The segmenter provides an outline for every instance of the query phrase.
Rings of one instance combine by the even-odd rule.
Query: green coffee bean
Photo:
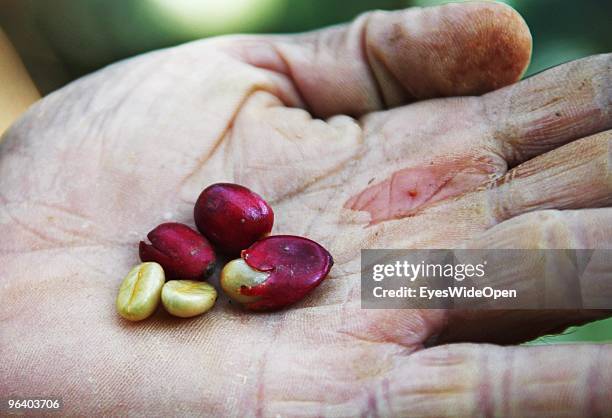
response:
[[[116,301],[117,312],[126,319],[133,321],[143,320],[153,314],[159,303],[162,287],[165,281],[165,277],[163,269],[158,263],[152,262],[146,262],[136,266],[130,271],[121,284]]]
[[[212,308],[217,298],[217,293],[214,287],[207,283],[199,281],[187,280],[170,280],[162,287],[161,298],[162,302],[166,310],[172,315],[185,318],[195,316],[204,313]]]

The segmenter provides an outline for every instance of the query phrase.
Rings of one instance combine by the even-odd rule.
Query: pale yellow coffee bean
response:
[[[166,283],[162,289],[161,297],[163,305],[168,312],[172,315],[185,318],[195,316],[204,313],[212,308],[217,298],[217,293],[214,287],[207,283],[199,281],[185,280],[171,280]]]
[[[152,262],[145,262],[134,267],[128,274],[123,281],[120,287],[116,302],[117,310],[122,317],[132,321],[138,321],[146,318],[153,314],[159,303],[161,293],[165,280],[165,275],[162,267],[158,263]]]
[[[261,298],[258,296],[250,296],[242,294],[243,287],[251,288],[263,284],[270,277],[270,273],[256,270],[249,266],[243,258],[238,258],[227,263],[221,271],[220,284],[224,292],[232,299],[242,304],[246,305],[257,301]]]

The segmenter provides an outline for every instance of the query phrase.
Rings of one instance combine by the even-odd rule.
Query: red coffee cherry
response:
[[[228,296],[250,310],[273,310],[283,308],[300,300],[322,282],[328,274],[333,264],[333,258],[327,250],[314,241],[299,236],[279,235],[265,238],[257,242],[247,249],[242,251],[241,258],[232,261],[223,268],[220,282],[223,289]]]
[[[186,225],[178,223],[163,223],[147,234],[150,244],[141,241],[139,247],[139,255],[143,262],[152,261],[162,265],[167,279],[202,280],[214,271],[215,253],[209,242],[199,233]]]
[[[262,197],[243,186],[229,183],[218,183],[210,186],[203,190],[196,202],[194,210],[194,217],[197,228],[218,250],[229,255],[238,255],[240,251],[248,247],[256,241],[270,233],[274,220],[274,214],[271,208]]]

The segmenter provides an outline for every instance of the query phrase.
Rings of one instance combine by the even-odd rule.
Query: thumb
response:
[[[315,116],[326,117],[336,114],[359,116],[367,112],[400,105],[412,101],[437,97],[480,94],[516,82],[527,68],[531,53],[531,37],[528,27],[520,15],[509,6],[490,2],[453,4],[427,8],[415,8],[391,12],[375,11],[360,16],[352,23],[292,36],[266,36],[251,38],[234,38],[237,42],[230,42],[233,52],[252,65],[284,75],[309,109]]]

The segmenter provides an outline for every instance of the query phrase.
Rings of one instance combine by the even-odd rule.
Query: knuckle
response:
[[[541,248],[561,248],[567,246],[573,241],[572,236],[573,235],[566,218],[561,211],[555,211],[553,215],[547,215],[546,219],[542,222],[540,238]]]
[[[554,248],[562,248],[566,247],[573,241],[571,229],[567,219],[563,212],[556,210],[548,210],[531,213],[525,221],[526,230],[534,231],[536,237],[535,244],[535,248],[543,249]]]
[[[555,210],[542,210],[523,214],[508,220],[497,225],[485,233],[479,240],[479,245],[488,245],[494,248],[502,247],[511,248],[534,249],[559,248],[565,248],[571,236],[567,220],[561,211]]]

